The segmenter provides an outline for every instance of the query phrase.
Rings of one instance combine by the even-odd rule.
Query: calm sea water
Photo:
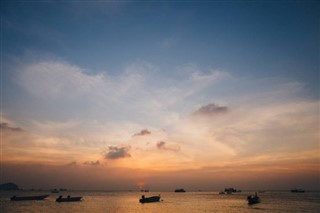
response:
[[[0,213],[38,213],[75,212],[98,213],[102,212],[109,213],[177,213],[218,212],[311,212],[320,212],[320,192],[293,193],[287,192],[267,192],[259,194],[261,199],[261,203],[251,206],[247,205],[246,197],[251,192],[245,192],[228,195],[220,195],[216,192],[188,192],[184,193],[164,192],[150,192],[146,193],[134,192],[65,192],[64,195],[79,196],[83,196],[83,201],[71,203],[58,203],[54,201],[58,196],[58,194],[50,194],[50,197],[43,201],[10,201],[10,197],[16,194],[21,195],[34,195],[47,194],[42,192],[1,192],[0,202]],[[140,204],[139,199],[142,195],[151,196],[161,194],[161,202],[153,203]]]

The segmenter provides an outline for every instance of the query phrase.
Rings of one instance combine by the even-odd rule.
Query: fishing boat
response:
[[[160,200],[160,194],[159,196],[145,197],[143,194],[141,198],[139,201],[140,203],[144,203],[159,202]]]
[[[182,188],[180,189],[175,189],[174,193],[175,192],[187,192]]]
[[[13,201],[18,201],[33,200],[43,200],[49,196],[50,195],[40,195],[36,196],[14,196],[10,198],[12,202]]]
[[[225,194],[230,194],[243,192],[240,190],[238,190],[234,188],[225,188],[224,190]]]
[[[256,192],[255,195],[249,195],[247,198],[248,204],[251,205],[255,204],[260,203],[260,199],[258,195],[257,194]]]
[[[294,193],[303,193],[306,191],[302,189],[292,189],[291,192]]]
[[[81,201],[82,197],[73,197],[67,196],[69,197],[64,198],[60,195],[56,200],[56,202],[72,202]]]

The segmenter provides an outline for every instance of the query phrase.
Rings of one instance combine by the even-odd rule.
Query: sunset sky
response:
[[[14,1],[1,1],[1,182],[14,182],[23,188],[57,188],[107,190],[137,190],[141,188],[173,191],[176,187],[188,190],[219,190],[229,187],[245,189],[284,189],[299,188],[320,190],[320,161],[319,36],[320,4],[316,1],[152,1],[41,1]]]

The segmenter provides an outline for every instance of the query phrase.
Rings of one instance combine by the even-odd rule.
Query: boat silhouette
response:
[[[33,200],[43,200],[49,196],[50,195],[40,195],[36,196],[14,196],[10,198],[12,202],[13,201],[18,201]]]
[[[67,196],[69,197],[64,198],[60,195],[56,200],[56,202],[74,202],[81,201],[82,197],[73,197]]]
[[[144,203],[159,202],[160,200],[160,194],[159,196],[145,197],[143,194],[141,198],[139,201],[140,203]]]
[[[255,204],[260,203],[260,199],[258,195],[257,196],[257,192],[256,191],[255,195],[249,195],[247,198],[248,204],[251,205]]]

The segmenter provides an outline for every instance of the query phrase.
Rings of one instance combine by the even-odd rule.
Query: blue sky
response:
[[[145,170],[167,171],[189,169],[197,172],[218,171],[225,165],[227,174],[230,168],[239,168],[251,162],[250,156],[260,165],[272,169],[282,177],[287,177],[282,169],[289,167],[297,184],[303,184],[300,174],[294,173],[296,164],[306,169],[312,184],[319,184],[316,179],[319,148],[319,38],[319,3],[315,1],[152,1],[148,2],[140,1],[1,1],[1,129],[4,133],[3,159],[10,166],[13,162],[23,164],[33,162],[51,165],[77,165],[80,173],[89,163],[103,171],[114,171],[116,177],[120,169],[135,168]],[[141,182],[143,178],[136,175],[127,179]],[[282,161],[278,166],[272,167],[273,160]],[[6,176],[18,179],[13,172]],[[161,163],[164,159],[171,164],[167,165]],[[138,137],[138,132],[149,132]],[[255,172],[255,164],[249,172]],[[151,165],[142,165],[147,160]],[[120,159],[109,159],[110,155]],[[24,182],[27,187],[32,183]],[[265,174],[259,170],[261,177]],[[243,173],[248,172],[245,167]]]
[[[3,57],[14,55],[24,56],[27,51],[38,51],[40,55],[49,54],[90,69],[99,70],[107,69],[111,72],[118,72],[122,67],[136,59],[141,59],[159,65],[164,73],[172,73],[172,67],[179,66],[186,63],[194,63],[203,68],[209,67],[226,69],[241,75],[267,76],[274,75],[305,81],[311,84],[313,90],[317,88],[314,76],[318,75],[318,54],[319,49],[318,32],[318,4],[314,2],[303,3],[286,1],[274,2],[213,2],[207,1],[193,2],[164,2],[158,1],[145,3],[128,1],[120,2],[74,2],[66,3],[52,2],[8,1],[3,4],[2,26],[3,30]]]

